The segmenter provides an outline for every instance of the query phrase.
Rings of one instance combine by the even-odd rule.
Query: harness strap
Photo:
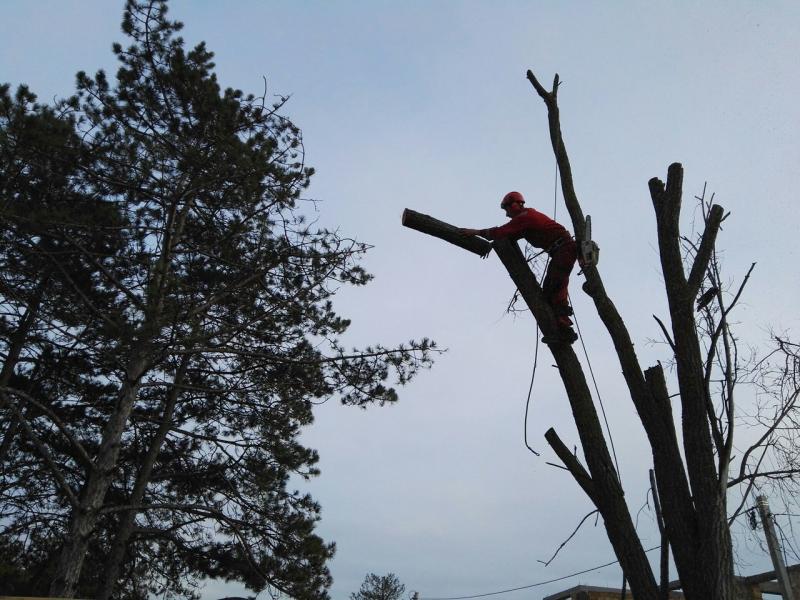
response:
[[[556,240],[550,247],[545,250],[546,253],[552,257],[555,252],[557,251],[565,244],[569,241],[575,241],[570,237],[561,237]]]

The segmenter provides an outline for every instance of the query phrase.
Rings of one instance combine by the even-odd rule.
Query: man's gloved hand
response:
[[[481,230],[466,228],[458,228],[459,233],[465,236],[471,237],[480,235]],[[487,258],[491,251],[492,247],[490,246],[488,250],[480,257],[484,259]]]

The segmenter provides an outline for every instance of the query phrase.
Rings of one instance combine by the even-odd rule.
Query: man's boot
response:
[[[578,339],[578,335],[574,331],[571,326],[559,326],[559,327],[555,335],[551,336],[546,335],[542,338],[542,342],[549,345],[552,344],[572,344]]]

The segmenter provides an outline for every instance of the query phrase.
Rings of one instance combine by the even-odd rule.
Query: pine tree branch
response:
[[[11,394],[21,398],[27,403],[34,406],[48,416],[65,437],[77,453],[80,461],[85,468],[89,469],[93,468],[92,460],[83,446],[72,434],[67,426],[58,416],[55,412],[35,399],[29,394],[21,390],[3,386],[0,389],[4,394]]]
[[[0,395],[14,415],[16,420],[22,428],[25,434],[34,445],[51,473],[73,509],[78,510],[80,506],[80,501],[67,482],[63,473],[54,459],[46,446],[34,431],[31,426],[14,401],[9,398],[3,389]]]

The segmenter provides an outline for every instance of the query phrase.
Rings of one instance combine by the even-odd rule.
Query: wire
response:
[[[453,597],[423,597],[419,600],[465,600],[502,594],[541,586],[560,581],[601,569],[618,563],[619,559],[587,569],[556,578],[527,585],[487,593],[470,595]],[[643,551],[647,553],[660,548],[662,546],[658,545]]]

